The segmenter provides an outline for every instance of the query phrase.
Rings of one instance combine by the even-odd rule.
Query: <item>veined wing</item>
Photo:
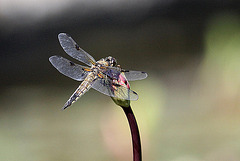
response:
[[[58,36],[59,41],[62,47],[67,54],[77,60],[82,62],[90,66],[93,64],[97,63],[96,62],[94,58],[82,49],[79,46],[71,37],[71,36],[65,33],[60,33]]]
[[[148,76],[146,72],[138,71],[130,71],[132,70],[129,71],[125,70],[127,71],[123,71],[128,81],[131,81],[140,80],[144,79]]]
[[[124,70],[118,67],[107,67],[107,70],[103,73],[114,79],[118,79],[119,73],[120,75],[122,71],[125,75],[127,80],[130,81],[140,80],[144,79],[148,76],[146,72],[139,71],[135,71],[129,70],[131,71],[127,70]]]
[[[126,100],[137,100],[138,98],[138,97],[137,93],[125,87],[118,84],[116,84],[112,83],[112,80],[108,78],[106,79],[97,78],[94,82],[92,86],[92,88],[104,94],[109,96],[118,98]]]
[[[66,76],[78,81],[83,81],[87,75],[89,73],[84,69],[90,69],[87,67],[85,67],[74,63],[60,56],[51,56],[49,59],[49,60],[51,63],[58,71]]]

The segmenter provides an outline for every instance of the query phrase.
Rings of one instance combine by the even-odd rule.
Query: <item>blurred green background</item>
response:
[[[57,35],[62,32],[70,34],[79,45],[97,60],[110,55],[116,58],[121,67],[128,69],[145,71],[149,75],[147,79],[141,81],[131,82],[131,88],[139,94],[139,100],[131,102],[132,107],[138,122],[142,139],[143,161],[235,161],[240,160],[240,6],[238,1],[202,1],[166,0],[114,1],[108,0],[102,1],[72,0],[46,1],[48,0],[32,1],[24,0],[18,1],[0,0],[0,104],[0,160],[7,161],[44,161],[88,160],[95,161],[121,161],[132,160],[131,138],[127,120],[121,108],[117,107],[110,98],[92,89],[67,110],[61,112],[62,107],[80,83],[63,76],[49,63],[48,58],[53,55],[59,55],[72,60],[63,50],[59,44]]]

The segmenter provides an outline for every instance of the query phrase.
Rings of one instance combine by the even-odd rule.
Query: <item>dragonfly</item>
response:
[[[91,88],[92,88],[102,93],[111,97],[123,100],[138,100],[138,94],[130,89],[130,85],[128,81],[132,81],[144,79],[148,76],[146,72],[139,71],[125,70],[120,67],[117,63],[116,59],[111,56],[106,57],[105,59],[103,58],[97,61],[89,54],[81,48],[79,46],[73,39],[71,36],[65,33],[60,33],[58,36],[59,41],[61,46],[66,53],[73,58],[87,65],[87,66],[80,65],[73,62],[65,58],[56,55],[49,58],[50,63],[61,73],[66,76],[71,78],[77,81],[83,81],[64,105],[62,109],[66,109],[75,102]]]

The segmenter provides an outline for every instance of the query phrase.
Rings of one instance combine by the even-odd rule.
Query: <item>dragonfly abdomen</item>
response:
[[[96,76],[95,75],[93,72],[90,72],[83,82],[82,82],[76,90],[65,104],[63,108],[64,109],[65,109],[75,102],[83,95],[92,87],[92,84]]]

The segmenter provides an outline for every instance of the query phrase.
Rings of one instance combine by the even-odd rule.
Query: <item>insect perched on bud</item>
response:
[[[147,77],[147,73],[140,71],[132,71],[121,69],[117,63],[116,59],[111,56],[106,57],[105,59],[101,59],[97,62],[92,56],[82,49],[80,47],[67,33],[61,33],[57,36],[62,47],[67,54],[77,60],[89,66],[83,66],[75,63],[64,58],[60,56],[53,56],[48,59],[54,67],[61,73],[75,80],[82,82],[65,104],[62,109],[65,109],[72,105],[75,102],[82,96],[91,88],[111,97],[116,104],[125,107],[130,107],[130,100],[137,100],[138,96],[136,92],[130,90],[130,86],[128,81],[131,81],[144,79]]]

